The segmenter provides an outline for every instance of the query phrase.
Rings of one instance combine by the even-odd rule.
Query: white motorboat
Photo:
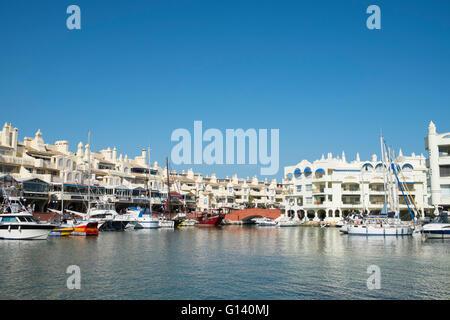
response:
[[[129,208],[129,210],[127,210],[127,214],[131,214],[134,218],[130,223],[134,226],[134,229],[155,229],[159,228],[159,219],[151,216],[151,212],[147,209],[133,208]],[[137,216],[134,215],[137,213]]]
[[[300,225],[300,222],[298,221],[291,220],[289,221],[280,221],[278,224],[279,227],[295,227]]]
[[[84,213],[68,210],[65,211],[81,216],[86,220],[90,222],[97,222],[100,231],[122,231],[125,229],[129,222],[133,221],[133,217],[126,215],[119,215],[115,209],[113,203],[103,202],[98,202],[95,206],[90,208],[87,213]]]
[[[23,206],[18,197],[6,197],[5,202],[2,206],[2,209],[0,215],[0,239],[11,240],[45,240],[53,229],[56,228],[56,225],[45,223],[39,223],[35,221],[31,212],[30,212]]]
[[[268,218],[264,217],[261,218],[256,218],[252,219],[258,227],[259,226],[276,226],[277,224],[278,223]]]
[[[449,239],[450,237],[450,223],[448,219],[448,215],[446,213],[445,215],[441,215],[432,222],[424,225],[421,230],[422,234],[426,236],[426,238],[437,239]]]
[[[285,216],[281,216],[274,221],[278,223],[278,227],[295,227],[300,225],[300,220],[296,219],[292,219],[288,217]]]

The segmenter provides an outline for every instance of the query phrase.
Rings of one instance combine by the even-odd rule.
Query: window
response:
[[[302,186],[301,185],[297,185],[296,187],[296,191],[299,192],[301,192],[302,188]]]
[[[312,197],[306,197],[306,204],[312,204]]]
[[[450,177],[450,165],[444,165],[440,166],[440,176],[443,177]]]
[[[407,172],[412,172],[413,170],[413,166],[410,164],[405,164],[404,166],[403,164],[402,171]]]
[[[441,185],[441,196],[444,197],[450,197],[450,185]]]
[[[3,223],[12,223],[17,222],[17,221],[16,217],[3,217],[1,221]]]
[[[312,191],[312,184],[309,184],[305,186],[307,188],[304,190],[308,191]]]
[[[25,182],[23,184],[23,190],[29,192],[48,192],[49,190],[49,186],[45,184],[41,183]]]
[[[383,172],[383,164],[379,163],[381,164],[376,165],[375,170],[376,172],[381,173]]]

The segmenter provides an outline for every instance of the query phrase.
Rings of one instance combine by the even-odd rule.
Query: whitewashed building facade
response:
[[[304,160],[295,165],[286,167],[284,171],[285,177],[283,181],[288,191],[284,199],[284,204],[287,214],[291,216],[296,215],[301,219],[307,221],[324,221],[331,222],[336,221],[353,211],[364,211],[373,213],[380,212],[384,204],[384,189],[383,166],[375,154],[369,161],[362,161],[358,153],[354,161],[347,161],[344,151],[341,157],[333,157],[331,153],[325,158],[311,162]],[[401,168],[400,174],[406,183],[422,216],[430,207],[428,203],[426,158],[422,155],[416,155],[404,156],[400,150],[397,160]],[[400,210],[402,215],[410,215],[403,197],[399,195]]]
[[[431,197],[431,205],[436,206],[441,206],[445,209],[450,209],[450,132],[444,133],[437,133],[435,124],[431,121],[428,128],[428,134],[425,140],[425,148],[428,152],[427,166],[429,170],[429,182]]]

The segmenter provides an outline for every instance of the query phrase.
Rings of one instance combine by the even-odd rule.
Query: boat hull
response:
[[[423,226],[422,230],[421,230],[424,235],[428,238],[435,239],[449,239],[450,237],[450,224],[444,223],[431,223]]]
[[[84,225],[74,227],[74,229],[71,235],[76,236],[98,236],[99,234],[98,222],[90,222]]]
[[[426,231],[422,231],[422,232],[427,238],[434,239],[450,239],[450,230],[428,230]]]
[[[219,226],[222,222],[225,216],[223,215],[214,215],[216,216],[212,216],[206,217],[205,216],[199,217],[197,218],[197,222],[195,225],[195,226],[202,227],[214,227]]]
[[[376,236],[403,236],[412,235],[413,231],[411,227],[407,226],[380,227],[376,226],[352,225],[347,226],[347,233],[350,235]]]
[[[137,229],[155,229],[159,228],[159,221],[157,220],[139,220],[134,223],[134,228]]]
[[[32,225],[28,226],[24,225],[19,226],[15,225],[2,225],[0,228],[0,239],[9,240],[47,240],[49,233],[56,227],[52,225]]]
[[[104,222],[99,229],[99,230],[103,232],[108,231],[124,231],[127,225],[128,225],[128,221],[120,221],[110,220]]]
[[[280,221],[278,225],[280,227],[297,227],[301,224],[299,222],[287,221],[288,222],[284,221],[285,222],[281,221]]]

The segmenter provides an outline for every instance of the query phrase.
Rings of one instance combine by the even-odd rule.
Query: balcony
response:
[[[30,160],[22,158],[11,156],[0,155],[0,162],[8,164],[14,164],[18,165],[29,166],[33,167],[34,165],[34,161],[30,159]]]
[[[439,163],[439,165],[450,165],[450,155],[442,155],[444,156],[440,156],[438,161]]]

